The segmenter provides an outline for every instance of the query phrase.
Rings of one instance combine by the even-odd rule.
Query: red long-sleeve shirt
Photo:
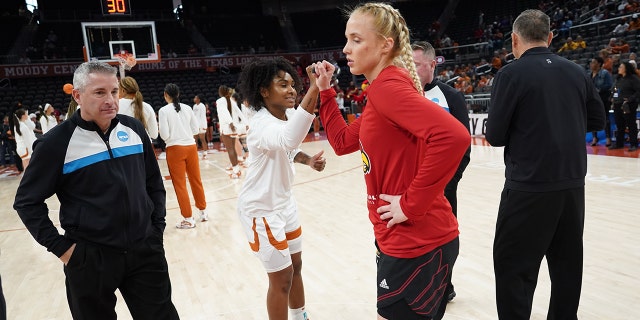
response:
[[[454,239],[458,234],[458,224],[444,195],[444,187],[452,177],[462,156],[469,145],[470,135],[463,125],[438,105],[426,99],[417,91],[405,70],[391,65],[384,69],[368,88],[368,100],[363,115],[349,125],[345,123],[335,101],[335,91],[331,89],[322,91],[320,114],[330,143],[338,156],[361,150],[367,193],[367,203],[370,220],[373,224],[375,237],[380,248],[385,254],[400,258],[413,258],[424,254]],[[387,203],[379,198],[379,194],[402,195],[400,205],[408,220],[389,228],[376,211],[378,207]]]

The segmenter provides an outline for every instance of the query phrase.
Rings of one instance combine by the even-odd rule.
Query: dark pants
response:
[[[535,193],[503,189],[498,214],[493,250],[494,268],[496,283],[496,299],[499,318],[511,320],[529,319],[541,261],[546,256],[551,282],[551,295],[547,320],[576,319],[581,291],[583,264],[583,244],[582,239],[584,227],[584,187],[573,189]]]
[[[0,141],[0,166],[3,166],[7,164],[7,157],[9,157],[9,159],[8,164],[12,164],[14,161],[13,155],[8,141]]]
[[[16,140],[9,140],[9,146],[10,152],[13,156],[14,161],[17,169],[21,172],[24,171],[24,167],[22,162],[22,158],[18,155],[17,150],[17,145],[15,141]]]
[[[1,283],[1,278],[0,281],[0,320],[5,320],[7,319],[6,314],[6,305],[4,296]]]
[[[624,147],[625,137],[625,128],[629,128],[629,138],[631,146],[637,146],[637,140],[638,130],[636,122],[636,113],[635,108],[631,108],[631,112],[627,114],[623,113],[621,105],[614,105],[614,113],[617,130],[616,135],[616,146],[620,147]]]
[[[133,319],[180,319],[171,300],[171,288],[167,263],[163,249],[162,240],[152,237],[125,251],[112,249],[85,242],[78,242],[69,262],[64,268],[66,277],[67,299],[74,319],[109,320],[116,319],[115,307],[116,303],[115,289],[120,291],[129,309]]]
[[[611,103],[609,98],[610,94],[611,93],[607,92],[599,95],[603,103],[605,114],[605,126],[604,130],[606,138],[611,138],[611,126],[609,114],[610,113]],[[597,132],[592,132],[593,137],[597,139]]]

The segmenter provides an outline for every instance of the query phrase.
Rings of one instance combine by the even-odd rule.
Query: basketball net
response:
[[[136,65],[136,60],[133,54],[129,53],[125,50],[123,50],[113,56],[118,60],[119,64],[119,69],[120,77],[121,79],[125,77],[125,70],[129,71],[132,67]]]

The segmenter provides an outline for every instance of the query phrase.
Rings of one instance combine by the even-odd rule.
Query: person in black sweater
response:
[[[505,66],[496,74],[492,89],[485,139],[493,146],[504,146],[505,182],[498,211],[493,250],[498,318],[512,320],[529,319],[541,261],[546,257],[551,281],[551,296],[547,319],[577,319],[583,273],[583,236],[585,213],[585,178],[587,167],[585,136],[588,131],[601,131],[605,124],[604,108],[596,88],[582,67],[551,52],[548,47],[553,37],[550,31],[550,17],[538,10],[525,10],[516,19],[513,25],[512,42],[515,61]]]
[[[614,115],[617,129],[616,134],[616,139],[615,144],[611,145],[608,149],[620,149],[624,147],[625,132],[625,128],[628,128],[629,142],[629,152],[637,151],[637,140],[638,130],[636,122],[636,111],[640,98],[640,79],[636,73],[636,69],[632,63],[627,61],[620,64],[618,68],[618,78],[615,84],[612,95]]]

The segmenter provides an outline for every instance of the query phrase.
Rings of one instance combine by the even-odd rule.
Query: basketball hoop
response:
[[[133,54],[129,53],[125,50],[123,50],[116,54],[114,54],[114,57],[118,60],[119,64],[119,67],[120,77],[123,78],[125,77],[125,70],[129,71],[132,67],[136,65],[136,60]]]

